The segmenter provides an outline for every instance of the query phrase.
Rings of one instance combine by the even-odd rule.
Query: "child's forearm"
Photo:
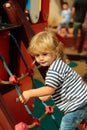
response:
[[[55,88],[49,86],[45,86],[40,88],[34,89],[32,89],[24,91],[21,96],[19,96],[20,101],[23,103],[28,101],[30,99],[28,98],[33,98],[38,97],[47,96],[53,94],[55,92]]]
[[[50,95],[54,93],[55,89],[56,88],[45,86],[40,88],[28,90],[27,92],[28,96],[32,98],[33,97],[38,97]]]

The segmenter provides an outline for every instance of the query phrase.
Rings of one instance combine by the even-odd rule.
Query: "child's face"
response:
[[[64,10],[68,9],[68,5],[67,4],[63,4],[63,8]]]
[[[54,60],[55,60],[57,56],[56,56],[55,52],[50,53],[46,52],[42,52],[44,53],[39,53],[35,55],[35,59],[37,63],[38,63],[42,66],[45,67],[46,66],[50,66]]]

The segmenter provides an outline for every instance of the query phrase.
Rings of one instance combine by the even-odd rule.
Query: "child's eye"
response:
[[[44,57],[45,56],[49,53],[43,53]]]
[[[38,54],[36,55],[35,56],[35,57],[39,57],[39,54]]]

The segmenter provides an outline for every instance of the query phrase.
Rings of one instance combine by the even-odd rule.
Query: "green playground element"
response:
[[[68,65],[72,68],[77,66],[78,64],[73,61],[70,61],[70,63]]]
[[[48,114],[41,120],[40,125],[41,123],[40,127],[36,128],[31,128],[34,130],[53,130],[53,129],[55,130],[59,130],[59,125],[60,127],[61,120],[63,116],[63,113],[61,112],[60,111],[56,106],[54,109],[54,113],[53,114],[49,114],[48,116]],[[36,98],[34,100],[34,109],[33,113],[34,117],[40,118],[38,117],[40,117],[44,114],[45,110],[45,107],[41,101]],[[34,79],[35,86],[33,83],[32,90],[33,88],[42,87],[44,85],[41,81]],[[52,99],[48,100],[50,101],[45,102],[47,106],[48,105],[49,107],[49,105],[52,106],[54,105],[54,103]]]

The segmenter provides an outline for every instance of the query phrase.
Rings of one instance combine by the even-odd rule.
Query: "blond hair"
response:
[[[34,57],[37,53],[38,55],[38,51],[39,53],[46,52],[51,52],[55,50],[57,47],[58,49],[58,57],[60,57],[65,63],[66,59],[65,61],[65,56],[63,50],[63,44],[59,41],[58,40],[58,39],[53,32],[49,31],[44,31],[42,32],[41,32],[37,34],[34,36],[33,37],[30,42],[28,49],[28,51],[30,54],[30,55]]]

